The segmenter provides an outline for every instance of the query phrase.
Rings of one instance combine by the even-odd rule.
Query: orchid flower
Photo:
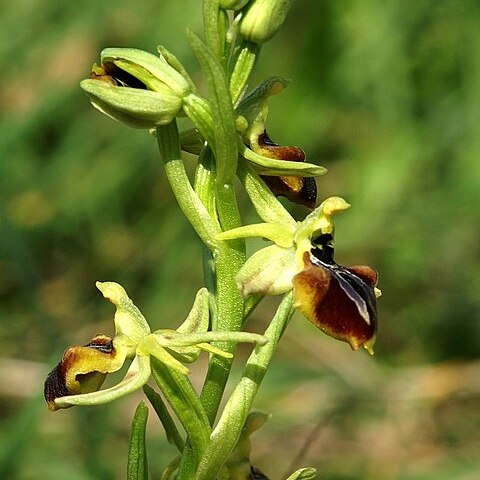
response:
[[[293,288],[294,296],[294,305],[318,328],[334,338],[347,342],[356,350],[362,345],[372,354],[377,330],[376,298],[381,292],[375,288],[377,281],[377,273],[368,266],[344,267],[337,264],[334,259],[333,237],[334,227],[332,217],[351,207],[346,201],[339,197],[329,197],[300,223],[283,215],[281,223],[270,222],[245,226],[227,231],[218,235],[219,239],[226,240],[244,237],[263,237],[275,243],[259,250],[249,258],[236,277],[237,286],[244,296],[253,295],[274,295],[286,293]]]
[[[116,306],[116,312],[114,318],[115,336],[97,335],[84,346],[75,346],[67,348],[60,363],[51,371],[45,382],[44,394],[50,410],[54,411],[76,405],[93,405],[106,403],[139,389],[149,380],[151,373],[150,357],[154,357],[171,369],[181,374],[187,375],[190,370],[183,364],[193,362],[202,350],[214,355],[229,357],[233,355],[210,345],[210,341],[247,342],[265,344],[266,340],[260,335],[243,332],[208,332],[209,316],[208,293],[205,287],[199,290],[191,311],[184,323],[176,330],[158,330],[152,333],[145,318],[120,285],[113,282],[97,282],[97,287],[107,299]],[[108,389],[99,390],[108,374],[120,370],[127,359],[133,360],[123,380]]]

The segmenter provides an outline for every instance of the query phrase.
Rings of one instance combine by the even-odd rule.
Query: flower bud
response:
[[[162,55],[158,57],[148,52],[142,50],[127,48],[106,48],[101,53],[101,59],[102,65],[112,63],[117,67],[140,81],[145,85],[147,89],[155,91],[158,84],[161,83],[166,85],[175,93],[182,98],[190,92],[190,86],[188,81],[174,68],[168,63]]]
[[[277,31],[283,23],[285,19],[293,0],[253,0],[249,5],[247,10],[243,18],[240,23],[240,35],[245,39],[254,43],[261,44],[267,41],[275,35]]]
[[[182,107],[182,99],[190,92],[192,87],[187,79],[167,62],[163,56],[159,57],[141,50],[122,48],[107,48],[101,52],[101,66],[94,65],[89,79],[81,82],[81,86],[90,98],[94,107],[112,118],[137,128],[149,128],[170,123],[179,114]]]

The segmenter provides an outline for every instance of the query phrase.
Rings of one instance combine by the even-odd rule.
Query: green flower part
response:
[[[261,44],[267,41],[273,37],[284,22],[290,8],[293,0],[252,0],[249,4],[247,9],[240,23],[240,35],[245,39],[254,43]]]
[[[97,286],[107,300],[115,305],[116,309],[114,320],[116,334],[113,339],[106,335],[96,335],[87,345],[70,347],[66,350],[61,361],[49,374],[45,382],[44,393],[49,409],[53,411],[75,405],[93,405],[106,403],[139,389],[147,382],[151,375],[150,356],[154,357],[176,372],[187,375],[190,371],[182,362],[190,362],[196,359],[201,350],[220,356],[231,357],[231,354],[210,345],[210,341],[248,342],[262,345],[266,343],[264,336],[243,332],[208,332],[208,291],[204,288],[199,291],[189,316],[178,330],[159,330],[152,333],[146,320],[119,284],[112,282],[97,282]],[[131,358],[132,362],[123,380],[111,388],[100,390],[106,375],[120,370],[127,359]]]
[[[101,66],[94,65],[89,79],[82,81],[80,85],[90,98],[92,105],[99,110],[114,119],[136,128],[152,128],[157,125],[164,125],[170,123],[181,111],[183,100],[192,90],[190,79],[186,78],[166,61],[162,54],[158,57],[145,51],[127,48],[107,48],[101,52]]]
[[[224,240],[253,236],[267,238],[275,243],[258,251],[249,258],[236,277],[237,285],[243,295],[272,295],[283,294],[293,288],[295,305],[315,326],[332,337],[349,343],[352,348],[356,350],[363,345],[371,354],[375,340],[377,327],[376,310],[376,298],[381,292],[375,288],[377,281],[377,273],[369,267],[342,267],[335,262],[333,256],[333,216],[347,209],[350,205],[339,197],[330,197],[301,222],[275,223],[267,223],[245,226],[219,234],[218,238]]]

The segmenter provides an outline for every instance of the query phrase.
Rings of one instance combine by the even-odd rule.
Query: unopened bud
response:
[[[249,5],[247,10],[243,18],[240,23],[240,35],[245,39],[254,43],[261,44],[267,41],[274,36],[285,20],[293,0],[253,0]]]

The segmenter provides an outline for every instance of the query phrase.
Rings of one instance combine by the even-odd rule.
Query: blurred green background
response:
[[[324,337],[299,315],[294,317],[257,401],[257,409],[275,413],[267,425],[254,436],[253,461],[273,479],[285,478],[287,471],[305,465],[316,466],[322,480],[476,480],[480,479],[480,67],[480,3],[473,0],[297,0],[283,30],[263,48],[253,81],[277,74],[293,80],[288,90],[270,102],[269,133],[278,143],[302,145],[310,161],[329,167],[329,175],[318,179],[319,196],[342,195],[354,206],[336,222],[337,262],[347,265],[367,263],[380,271],[379,333],[375,358]],[[44,379],[67,345],[84,343],[98,332],[112,333],[112,309],[94,288],[96,279],[121,282],[155,328],[176,326],[183,319],[202,280],[199,241],[181,216],[167,186],[155,143],[147,133],[122,126],[95,112],[78,86],[105,46],[132,46],[152,51],[159,42],[176,53],[202,87],[202,77],[185,40],[185,26],[201,33],[200,0],[81,0],[73,3],[62,0],[0,1],[0,109],[0,478],[24,480],[125,479],[127,444],[132,413],[141,395],[126,398],[108,406],[49,413],[40,395]],[[156,479],[173,452],[152,414],[149,425],[151,477]],[[263,331],[278,300],[269,299],[251,318],[250,329]],[[199,386],[204,370],[205,358],[191,377]],[[300,219],[306,212],[300,208],[293,211]],[[253,213],[244,214],[247,221],[255,221]]]

